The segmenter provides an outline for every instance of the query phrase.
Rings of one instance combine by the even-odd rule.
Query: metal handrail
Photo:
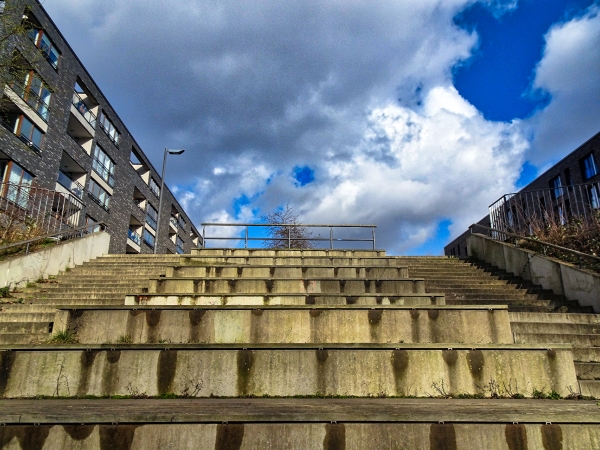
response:
[[[96,115],[91,111],[89,107],[85,102],[83,98],[75,90],[73,93],[72,104],[85,120],[95,129],[96,125],[97,119]],[[83,112],[79,109],[81,108],[84,110]]]
[[[26,245],[26,249],[25,254],[29,254],[29,247],[31,243],[41,240],[43,240],[55,237],[61,237],[65,235],[69,235],[74,233],[83,232],[82,235],[85,234],[85,230],[89,229],[93,227],[100,227],[100,231],[104,231],[108,228],[104,222],[99,222],[90,224],[83,226],[46,235],[19,242],[6,245],[0,247],[0,252],[10,248],[19,246]]]
[[[31,90],[31,87],[28,87],[15,80],[16,81],[12,81],[10,86],[12,90],[32,108],[36,114],[46,122],[48,122],[48,118],[50,110],[49,106],[38,94]],[[38,107],[31,104],[30,101],[31,97],[34,99],[36,104],[40,104],[44,106],[46,110],[46,117],[38,110]]]
[[[329,249],[333,249],[333,242],[372,242],[372,248],[375,249],[376,242],[375,237],[375,229],[378,226],[371,224],[263,224],[241,223],[200,223],[203,228],[202,234],[203,248],[205,248],[207,240],[244,240],[244,248],[248,248],[248,241],[282,241],[287,240],[289,249],[292,241],[329,241],[330,245]],[[312,237],[292,238],[290,231],[287,238],[267,237],[261,238],[249,237],[248,232],[250,227],[265,227],[278,228],[282,227],[293,228],[329,228],[329,238]],[[370,228],[372,236],[370,239],[343,239],[339,238],[333,239],[333,228]],[[230,237],[206,237],[206,226],[244,227],[245,227],[245,233],[243,238],[238,236]]]
[[[588,254],[560,246],[535,239],[504,231],[488,227],[483,225],[477,224],[473,224],[468,228],[472,231],[472,227],[477,227],[491,231],[501,234],[535,243],[545,246],[553,248],[576,256],[580,258],[587,258],[595,261],[600,262],[600,257]]]

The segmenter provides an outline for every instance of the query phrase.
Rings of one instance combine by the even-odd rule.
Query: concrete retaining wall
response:
[[[117,341],[118,337],[127,336],[135,343],[169,342],[176,343],[400,343],[448,343],[455,342],[479,344],[496,343],[513,343],[507,309],[460,310],[456,309],[359,309],[306,309],[249,310],[89,310],[65,311],[69,328],[76,331],[78,342],[98,344]]]
[[[119,349],[52,348],[41,351],[17,350],[0,352],[2,372],[0,379],[0,398],[51,396],[161,395],[169,393],[194,395],[199,397],[276,396],[344,396],[371,397],[412,395],[422,397],[450,394],[481,394],[485,396],[520,394],[531,396],[534,389],[558,392],[562,397],[579,391],[571,349],[557,345],[552,351],[545,348],[485,346],[449,349],[445,346],[421,344],[416,348],[398,343],[398,349],[345,349],[333,348],[307,349],[288,347],[284,349],[145,349],[141,346],[126,346]]]
[[[467,239],[469,256],[484,261],[531,282],[551,290],[556,294],[563,295],[569,300],[576,300],[583,306],[592,306],[595,313],[600,313],[600,276],[577,268],[565,263],[544,257],[530,250],[518,248],[511,244],[500,242],[479,234],[473,234]]]
[[[72,268],[109,252],[110,236],[107,232],[96,232],[82,238],[74,239],[65,242],[37,252],[0,262],[0,286],[14,285],[34,281],[38,279],[56,275],[67,268]]]
[[[584,425],[556,424],[463,424],[395,423],[381,424],[367,423],[286,423],[282,424],[175,424],[129,425],[81,425],[0,426],[0,444],[2,449],[61,449],[65,450],[112,449],[144,450],[149,449],[193,449],[200,450],[231,449],[247,450],[272,448],[294,450],[318,449],[329,450],[339,449],[356,450],[423,449],[475,449],[498,450],[527,449],[594,449],[600,447],[600,428],[595,424]]]

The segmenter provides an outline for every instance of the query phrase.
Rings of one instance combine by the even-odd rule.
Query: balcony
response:
[[[76,110],[87,122],[91,127],[95,129],[97,120],[96,116],[89,108],[82,97],[76,92],[74,92],[73,95],[72,103]]]
[[[128,229],[128,238],[139,246],[141,246],[142,237],[137,233],[134,231],[130,229]]]
[[[22,85],[16,82],[11,82],[11,89],[32,108],[32,109],[44,122],[48,122],[50,109],[46,101],[40,97],[30,89],[26,88]]]
[[[88,192],[88,197],[89,197],[97,204],[101,207],[107,212],[109,212],[109,208],[107,204],[106,204],[100,199],[90,192]]]
[[[58,173],[58,177],[57,181],[64,187],[72,193],[81,200],[83,199],[84,186],[78,182],[74,180],[71,176],[61,170]]]
[[[97,174],[111,187],[113,187],[115,182],[113,172],[105,166],[95,157],[92,162],[92,167]]]
[[[146,222],[152,229],[156,230],[157,226],[157,224],[156,219],[147,214],[146,217]]]
[[[170,219],[170,225],[173,229],[175,233],[177,232],[178,228],[178,223],[177,218],[171,216]]]

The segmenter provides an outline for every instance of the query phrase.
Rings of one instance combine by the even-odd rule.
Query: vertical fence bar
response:
[[[373,226],[372,229],[372,246],[374,251],[376,248],[375,232],[375,228]]]
[[[333,249],[333,227],[330,227],[330,249]]]
[[[248,249],[248,231],[249,227],[247,226],[246,225],[245,232],[245,246],[244,248]]]
[[[202,235],[202,248],[206,248],[206,226],[203,226]]]
[[[288,249],[291,249],[291,229],[288,225],[287,229],[288,233]]]

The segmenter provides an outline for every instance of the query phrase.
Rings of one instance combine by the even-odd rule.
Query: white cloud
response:
[[[177,184],[188,186],[177,194],[195,222],[250,220],[258,207],[261,215],[290,200],[309,222],[376,222],[379,226],[379,243],[397,253],[420,244],[435,232],[439,219],[451,218],[455,234],[484,214],[488,203],[512,188],[527,145],[518,124],[487,122],[452,86],[452,67],[470,57],[478,36],[457,27],[452,19],[473,0],[416,0],[392,2],[361,0],[338,2],[324,0],[272,2],[224,0],[217,3],[201,0],[169,3],[140,0],[95,2],[84,0],[74,9],[71,0],[53,0],[45,5],[123,119],[147,153],[157,161],[162,147],[175,145],[188,150],[184,156],[170,160],[169,170],[178,174]],[[315,171],[315,181],[298,189],[290,175],[295,165],[307,165]],[[497,15],[513,9],[516,1],[485,0]],[[233,199],[247,197],[251,203],[234,211]]]
[[[551,101],[546,107],[536,113],[528,122],[533,139],[532,148],[528,156],[533,162],[538,164],[563,157],[599,131],[600,103],[600,8],[595,4],[582,15],[567,22],[553,26],[547,34],[543,56],[536,68],[533,88],[546,92],[551,96]]]

